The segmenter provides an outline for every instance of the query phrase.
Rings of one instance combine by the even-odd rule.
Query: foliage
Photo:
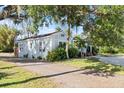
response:
[[[54,22],[55,22],[62,25],[68,25],[67,31],[66,33],[67,37],[66,48],[66,55],[68,59],[69,57],[69,51],[70,39],[72,35],[72,30],[71,29],[78,26],[82,26],[83,24],[84,33],[85,33],[87,37],[86,36],[87,43],[92,45],[96,47],[96,46],[100,47],[99,46],[105,47],[106,46],[111,47],[109,46],[116,47],[123,47],[124,45],[124,25],[124,16],[123,14],[124,6],[89,6],[73,5],[63,6],[65,5],[60,5],[50,6],[46,5],[40,6],[30,5],[28,6],[21,6],[21,8],[26,11],[25,12],[28,16],[28,18],[31,18],[33,23],[28,29],[33,29],[33,31],[38,31],[38,27],[41,26],[45,25],[48,26]],[[7,10],[8,17],[14,10],[14,13],[18,14],[18,9],[20,6],[8,6],[8,12]],[[83,46],[78,41],[77,45],[79,47]],[[2,17],[3,19],[5,13],[3,11]],[[60,31],[62,29],[57,28],[56,31]],[[82,42],[78,37],[78,40],[76,40]]]
[[[53,50],[53,51],[48,53],[47,60],[50,61],[57,61],[67,59],[66,54],[65,48],[61,47],[59,47]],[[72,58],[76,58],[77,57],[79,53],[78,49],[74,48],[75,47],[70,47],[69,50],[69,57]]]
[[[99,52],[99,48],[94,46],[92,46],[92,53],[93,55],[97,55]]]
[[[118,53],[117,49],[108,47],[101,47],[100,49],[100,53],[112,53],[110,54]]]
[[[36,57],[40,60],[42,59],[42,56],[40,56]]]
[[[69,56],[70,58],[74,58],[78,57],[79,52],[77,48],[71,47],[69,49]]]
[[[81,37],[77,36],[75,36],[74,39],[74,44],[77,48],[81,48],[85,46],[85,42]]]
[[[88,7],[86,6],[71,6],[58,5],[54,6],[27,6],[27,9],[26,10],[29,16],[31,16],[31,17],[33,20],[34,26],[35,24],[36,29],[38,29],[38,27],[44,23],[48,25],[48,24],[53,21],[50,21],[54,19],[54,23],[55,22],[59,23],[63,25],[67,24],[68,25],[67,34],[66,32],[67,37],[66,48],[66,55],[68,59],[69,57],[68,51],[69,47],[69,43],[71,35],[71,28],[74,28],[72,27],[82,25],[82,23],[86,13],[85,11],[86,11]]]
[[[100,53],[106,53],[115,54],[120,53],[124,53],[124,48],[118,47],[120,48],[112,47],[101,47],[99,50]]]
[[[0,28],[0,47],[2,51],[7,52],[12,52],[13,51],[14,43],[14,39],[16,35],[16,30],[14,29],[12,29],[8,27],[5,25],[1,25]]]
[[[66,6],[60,5],[62,6],[53,6],[52,10],[52,14],[51,12],[53,18],[55,22],[60,23],[63,25],[63,24],[67,24],[68,26],[68,28],[66,34],[67,38],[66,47],[66,55],[68,59],[69,57],[69,43],[72,31],[71,32],[71,28],[73,28],[75,26],[81,26],[83,22],[83,21],[85,18],[86,11],[84,10],[87,10],[88,7],[86,6],[76,6],[72,5],[74,6],[68,6],[70,5]]]
[[[120,53],[124,53],[124,48],[122,47],[123,48],[119,48],[118,51]]]
[[[64,48],[57,48],[51,52],[48,53],[47,60],[50,61],[56,61],[66,59],[66,53]]]
[[[25,6],[25,11],[27,12],[28,16],[32,18],[32,23],[33,23],[32,27],[36,30],[34,31],[38,31],[38,27],[42,26],[45,22],[45,24],[47,27],[50,21],[48,20],[49,18],[49,10],[51,6],[43,5],[44,6],[34,5],[27,5],[29,6]]]
[[[56,30],[57,32],[61,32],[63,30],[59,27],[57,27]]]
[[[8,18],[12,20],[14,20],[12,21],[16,24],[20,23],[25,19],[27,18],[26,13],[24,13],[23,8],[23,6],[19,5],[2,5],[5,7],[1,8],[1,5],[0,7],[2,10],[1,9],[0,16],[0,20],[3,20]]]
[[[119,47],[124,45],[124,36],[123,38],[124,32],[124,25],[123,27],[124,23],[124,16],[122,11],[124,10],[124,6],[101,6],[97,7],[97,13],[96,11],[95,16],[92,26],[89,27],[93,29],[88,30],[90,29],[87,29],[90,34],[90,38],[92,39],[90,39],[93,44],[93,45],[100,46],[106,46],[110,47],[111,46],[115,47]]]

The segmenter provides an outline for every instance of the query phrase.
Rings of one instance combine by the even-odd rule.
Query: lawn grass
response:
[[[56,83],[55,85],[51,80],[48,80],[48,79],[38,75],[35,73],[30,72],[20,67],[14,66],[16,65],[8,62],[4,62],[0,61],[0,87],[7,88],[5,87],[10,88],[43,88],[56,87]]]
[[[98,59],[94,58],[87,58],[83,59],[72,59],[61,61],[58,62],[65,65],[67,65],[80,68],[86,70],[91,70],[97,72],[103,73],[107,73],[112,74],[110,75],[117,74],[124,75],[124,66],[115,65],[111,64],[104,63],[99,61]]]

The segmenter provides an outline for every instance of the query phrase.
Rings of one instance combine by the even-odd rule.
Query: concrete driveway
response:
[[[32,72],[34,72],[40,75],[40,77],[44,77],[49,79],[56,83],[58,86],[56,87],[75,88],[115,88],[120,87],[124,88],[124,76],[115,75],[113,76],[108,76],[106,77],[92,74],[92,72],[89,72],[84,70],[80,68],[75,68],[70,66],[64,65],[60,63],[54,63],[42,62],[27,60],[16,58],[8,54],[1,55],[0,53],[0,61],[11,62],[17,65],[14,67],[22,67],[22,68]]]

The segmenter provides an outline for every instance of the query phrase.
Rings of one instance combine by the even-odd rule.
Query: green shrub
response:
[[[57,61],[67,59],[66,54],[65,48],[59,47],[54,50],[50,52],[48,52],[47,60],[50,61]],[[69,49],[69,57],[72,58],[78,57],[79,52],[77,48],[72,47],[70,48]]]
[[[114,48],[104,47],[100,49],[100,53],[109,53],[113,54],[118,53],[118,49]]]
[[[118,51],[120,53],[124,53],[124,48],[119,48]]]
[[[109,53],[115,54],[118,53],[118,50],[114,48],[110,48],[108,52]]]
[[[14,51],[13,48],[4,48],[0,51],[5,52],[13,52]]]
[[[100,49],[96,47],[92,47],[92,54],[94,55],[98,54],[99,50]]]
[[[70,58],[74,58],[78,57],[79,52],[77,48],[72,47],[70,48],[69,49],[69,56]]]
[[[37,59],[41,60],[43,58],[40,56],[38,56]]]
[[[56,61],[66,59],[66,53],[64,48],[56,48],[56,49],[48,53],[47,60],[50,61]]]
[[[100,53],[107,53],[107,47],[101,47],[99,50]]]

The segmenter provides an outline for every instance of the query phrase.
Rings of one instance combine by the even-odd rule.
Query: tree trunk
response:
[[[68,60],[69,58],[69,41],[67,39],[66,46],[66,56]]]
[[[66,56],[68,60],[69,58],[69,47],[70,35],[70,24],[68,24],[68,28],[67,35],[66,48]]]

